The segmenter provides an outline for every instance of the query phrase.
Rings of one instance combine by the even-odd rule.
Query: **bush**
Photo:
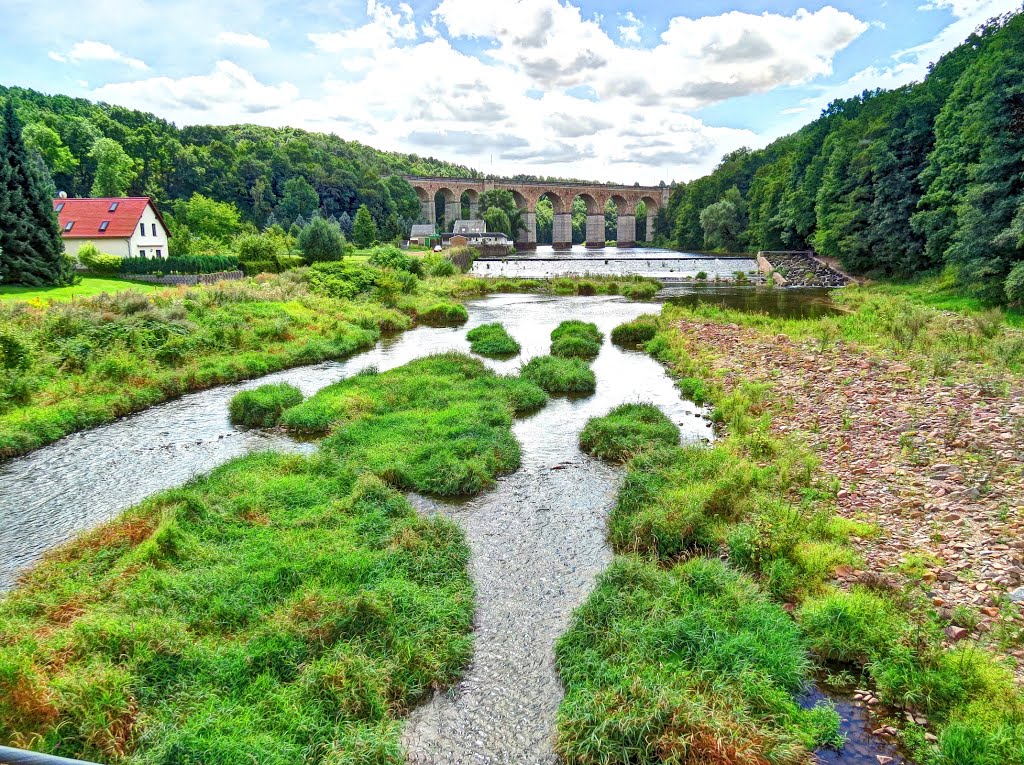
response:
[[[277,273],[279,269],[278,265],[276,261],[246,261],[239,264],[246,276],[255,276],[264,273]]]
[[[480,251],[476,248],[465,246],[453,247],[447,250],[446,254],[449,260],[451,260],[462,273],[468,273],[471,269],[474,263],[480,256]]]
[[[275,260],[279,272],[283,273],[285,271],[304,266],[306,262],[302,256],[294,255],[278,255]]]
[[[562,358],[551,356],[534,357],[522,367],[520,375],[549,393],[592,393],[596,388],[596,376],[587,364],[575,358]]]
[[[1019,304],[1024,303],[1024,261],[1016,264],[1005,279],[1004,286],[1004,292],[1009,303],[1014,304]]]
[[[338,261],[344,256],[346,243],[343,235],[339,228],[317,215],[311,222],[302,229],[298,239],[298,247],[307,261],[312,262],[321,262]]]
[[[235,424],[250,427],[272,427],[278,423],[284,411],[299,404],[304,400],[300,390],[292,385],[284,383],[267,384],[251,390],[242,391],[234,396],[229,405],[231,421]]]
[[[562,322],[551,334],[551,355],[566,358],[576,358],[591,359],[599,355],[604,336],[594,324],[573,320]]]
[[[252,233],[240,236],[235,240],[234,245],[237,254],[238,260],[243,262],[250,261],[265,262],[274,260],[280,255],[286,255],[281,245],[282,240],[265,234]]]
[[[580,436],[580,447],[585,452],[606,460],[621,463],[626,462],[639,453],[659,446],[674,446],[679,443],[680,433],[679,428],[657,407],[651,404],[629,403],[615,408],[605,416],[588,420]]]
[[[482,325],[471,330],[467,334],[467,338],[471,343],[471,351],[485,356],[500,357],[512,356],[520,352],[522,346],[510,335],[501,323],[492,323]]]
[[[621,291],[622,295],[631,300],[649,300],[654,298],[659,290],[661,286],[648,281],[642,282],[631,282],[623,285]]]
[[[100,274],[116,274],[120,269],[122,258],[100,252],[94,244],[87,242],[80,247],[77,255],[79,262],[92,272]]]
[[[465,307],[460,303],[442,301],[417,310],[417,317],[420,322],[435,326],[448,326],[464,324],[468,319],[468,313]]]
[[[453,276],[459,273],[459,269],[450,259],[439,253],[429,253],[422,258],[421,262],[422,270],[427,276],[436,277],[444,277]]]
[[[155,258],[135,257],[121,259],[119,271],[124,274],[150,275],[175,274],[205,274],[239,270],[239,259],[235,256],[219,256],[191,255],[163,258]]]
[[[615,327],[611,334],[611,339],[615,344],[636,346],[652,340],[659,330],[658,317],[653,315],[645,315]]]
[[[399,248],[393,245],[380,245],[370,250],[368,263],[379,268],[388,268],[418,275],[422,272],[421,261],[417,258],[409,255]]]

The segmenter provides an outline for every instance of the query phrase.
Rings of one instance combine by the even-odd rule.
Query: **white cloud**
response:
[[[69,62],[76,64],[93,61],[121,63],[135,69],[144,70],[149,68],[145,62],[140,59],[127,56],[106,43],[94,41],[81,41],[74,44],[67,52],[63,54],[51,51],[48,55],[53,60],[63,63]]]
[[[629,44],[639,44],[641,41],[640,30],[644,25],[635,15],[631,10],[623,14],[624,24],[618,26],[618,30],[621,42]]]
[[[322,33],[310,33],[306,36],[320,52],[332,54],[348,53],[354,51],[364,51],[376,54],[394,47],[397,41],[408,41],[417,39],[417,28],[412,8],[406,3],[400,3],[398,12],[376,0],[367,0],[367,15],[371,18],[365,25],[347,30]]]
[[[270,45],[269,41],[250,33],[229,32],[220,32],[215,38],[215,42],[221,45],[257,49],[269,49]]]
[[[222,124],[243,121],[264,121],[257,118],[262,114],[284,110],[299,98],[298,87],[288,82],[277,85],[266,85],[258,81],[251,73],[228,60],[217,61],[212,73],[175,79],[168,77],[154,77],[136,81],[110,84],[100,87],[91,93],[97,99],[152,111],[194,123],[210,122]]]

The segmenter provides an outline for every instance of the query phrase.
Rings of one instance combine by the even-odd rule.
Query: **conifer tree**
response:
[[[33,169],[22,136],[22,127],[15,113],[12,99],[7,98],[3,111],[3,124],[0,130],[0,253],[0,283],[18,283],[33,286],[64,285],[72,283],[73,269],[70,261],[66,258],[52,198],[48,196],[42,180]]]
[[[364,248],[369,246],[377,239],[377,230],[376,225],[367,206],[364,204],[358,208],[354,221],[352,235],[354,243],[358,246]]]

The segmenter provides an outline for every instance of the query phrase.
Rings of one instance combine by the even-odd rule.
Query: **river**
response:
[[[645,401],[656,404],[680,427],[684,443],[711,440],[712,430],[703,410],[682,398],[662,367],[645,354],[606,343],[592,366],[599,381],[595,395],[553,398],[541,411],[515,421],[514,431],[522,446],[522,467],[480,496],[463,502],[439,502],[412,496],[421,511],[446,513],[464,528],[472,553],[472,572],[478,593],[474,658],[461,681],[446,693],[438,694],[414,711],[403,736],[412,763],[557,763],[551,734],[562,690],[553,667],[553,644],[612,557],[605,536],[605,523],[623,472],[579,452],[577,438],[586,420],[625,402]],[[0,466],[0,590],[13,586],[18,571],[38,560],[45,551],[110,518],[154,492],[176,486],[238,455],[265,449],[311,450],[316,447],[277,433],[239,429],[230,424],[226,405],[236,392],[268,382],[288,381],[308,394],[372,365],[383,371],[428,354],[451,350],[469,351],[465,331],[484,322],[501,321],[524,348],[519,358],[486,362],[497,371],[511,373],[532,356],[548,353],[550,331],[566,318],[595,322],[606,335],[618,324],[659,308],[614,297],[558,297],[534,295],[496,295],[468,302],[469,324],[458,328],[421,327],[379,342],[374,349],[345,361],[318,364],[189,395],[116,422],[72,436]],[[830,762],[878,764],[874,757],[853,747],[842,753],[829,753]],[[851,727],[854,736],[874,747],[861,722]]]

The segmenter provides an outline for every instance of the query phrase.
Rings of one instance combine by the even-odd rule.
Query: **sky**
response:
[[[504,176],[522,173],[641,184],[690,180],[710,172],[724,154],[743,146],[758,148],[814,119],[829,101],[876,87],[891,88],[922,79],[929,64],[964,40],[984,20],[1022,8],[1020,0],[835,0],[829,3],[737,0],[157,0],[80,0],[56,5],[35,0],[0,0],[0,82],[148,110],[179,125],[254,123],[329,132],[382,149],[433,156]]]

